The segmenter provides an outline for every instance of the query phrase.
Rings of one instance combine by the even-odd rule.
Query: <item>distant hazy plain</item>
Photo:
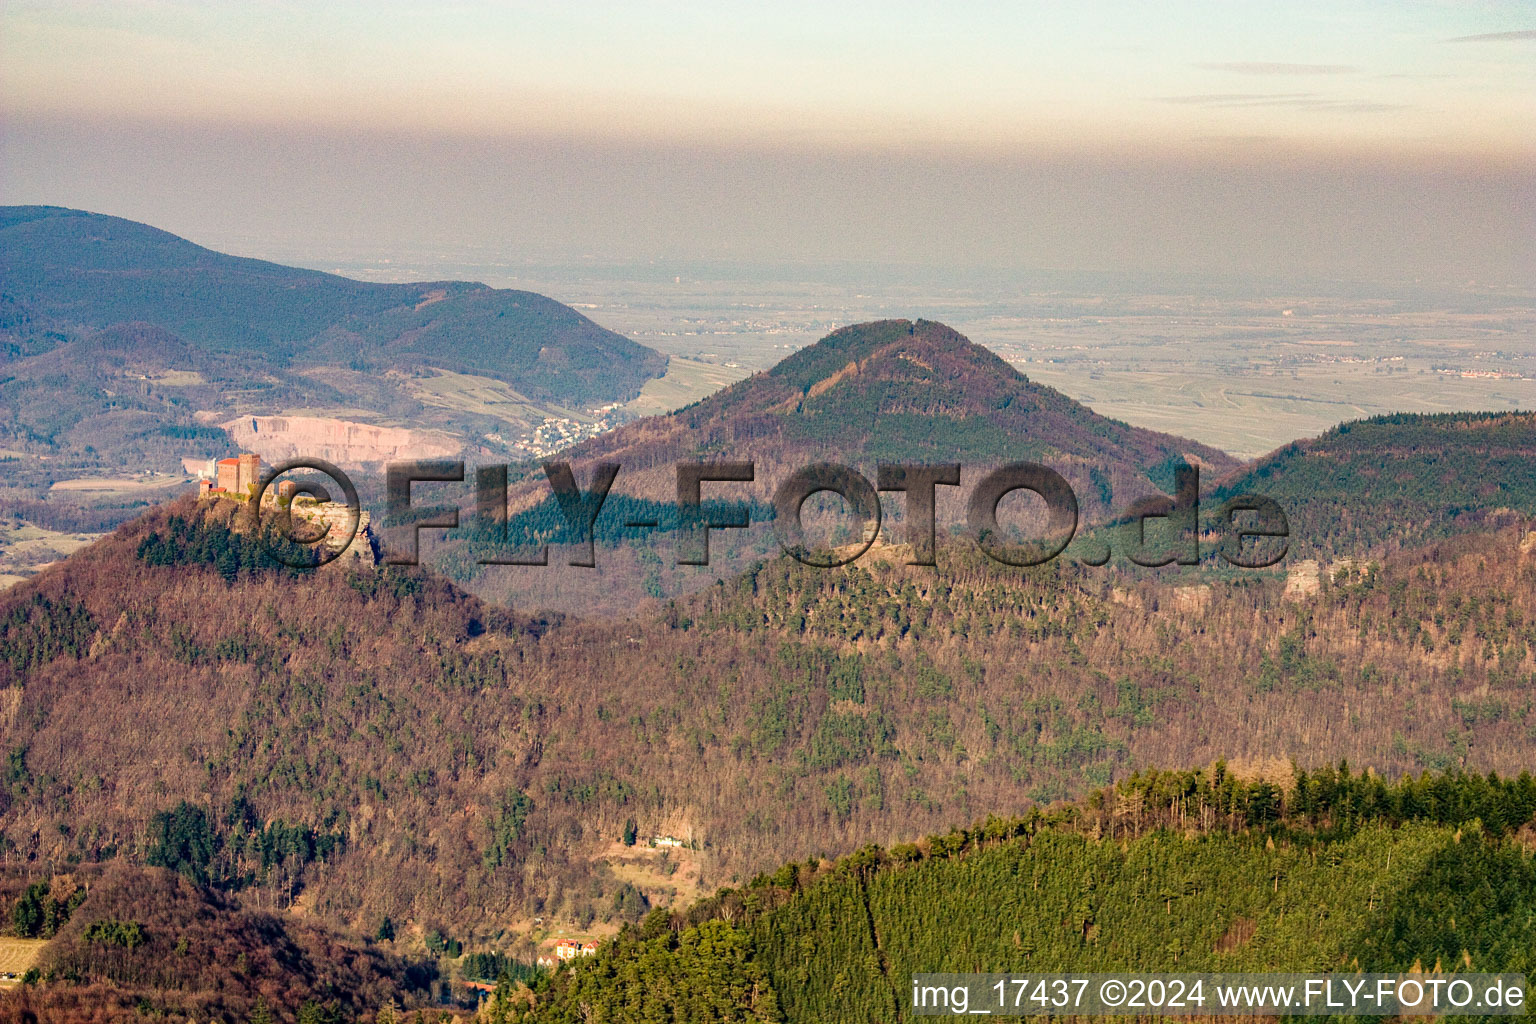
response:
[[[651,414],[679,407],[778,360],[845,324],[888,317],[939,319],[992,349],[1031,378],[1055,387],[1100,412],[1140,426],[1181,434],[1241,455],[1254,456],[1348,420],[1382,413],[1536,409],[1536,304],[1529,295],[1473,286],[1451,290],[1310,281],[1262,284],[1240,278],[1025,272],[888,264],[685,261],[539,263],[497,258],[483,251],[438,252],[381,258],[352,253],[262,253],[274,259],[370,280],[465,278],[541,292],[577,307],[599,323],[677,358],[667,378],[649,385],[633,411]]]

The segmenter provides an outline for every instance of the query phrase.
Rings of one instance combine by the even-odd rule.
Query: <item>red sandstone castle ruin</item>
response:
[[[331,528],[325,543],[342,554],[372,562],[378,561],[370,525],[370,513],[366,510],[354,510],[347,505],[333,501],[319,502],[309,499],[296,500],[297,482],[285,479],[277,482],[275,494],[269,489],[263,497],[263,505],[287,508],[313,523]],[[260,483],[263,459],[256,453],[242,453],[236,457],[210,462],[207,474],[200,477],[198,493],[201,499],[227,498],[250,501]]]
[[[241,453],[238,457],[219,459],[215,465],[215,475],[213,479],[205,477],[199,481],[199,497],[206,497],[215,494],[223,494],[231,497],[250,498],[259,482],[261,470],[261,457],[254,453]]]
[[[251,498],[260,480],[263,461],[258,453],[242,453],[236,457],[221,459],[212,464],[213,477],[203,476],[199,482],[199,497],[222,495],[243,499]],[[296,491],[296,483],[290,480],[283,480],[278,483],[276,498],[280,503],[292,499]]]

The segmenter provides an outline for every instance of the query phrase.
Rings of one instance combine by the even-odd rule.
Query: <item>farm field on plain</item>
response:
[[[646,382],[639,396],[626,405],[626,411],[643,416],[662,414],[681,408],[749,375],[753,369],[739,363],[727,364],[675,355],[670,357],[665,376]]]
[[[1297,438],[1315,436],[1343,421],[1394,412],[1436,413],[1469,410],[1536,409],[1536,380],[1496,381],[1466,380],[1429,372],[1380,374],[1363,367],[1301,367],[1291,371],[1275,370],[1219,373],[1170,370],[1113,371],[1014,363],[1027,376],[1070,394],[1101,414],[1152,429],[1193,437],[1239,456],[1256,457]]]
[[[1068,317],[991,316],[961,327],[1033,379],[1060,389],[1101,413],[1136,425],[1189,436],[1240,456],[1255,457],[1297,438],[1314,436],[1343,421],[1392,412],[1536,409],[1536,327],[1528,310],[1487,313],[1396,309],[1369,302],[1315,304],[1252,301],[1214,306],[1189,300],[1157,303],[1145,296],[1116,311],[1081,310]]]
[[[152,498],[158,492],[190,483],[195,479],[188,475],[176,476],[158,473],[129,477],[83,477],[55,482],[49,490],[84,494],[92,498],[113,499]]]

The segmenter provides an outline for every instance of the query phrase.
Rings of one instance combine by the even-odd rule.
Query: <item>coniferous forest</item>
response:
[[[1339,765],[1296,774],[1291,788],[1236,780],[1220,762],[1210,769],[1140,774],[1062,810],[987,822],[889,848],[868,846],[842,858],[791,863],[680,911],[659,910],[623,932],[597,956],[536,985],[530,1002],[505,986],[493,1021],[857,1021],[911,1019],[907,985],[921,972],[1264,971],[1531,970],[1536,967],[1536,861],[1532,849],[1536,781],[1455,774],[1403,778],[1394,785]]]

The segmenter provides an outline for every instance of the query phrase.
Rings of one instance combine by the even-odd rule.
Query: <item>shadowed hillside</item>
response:
[[[437,969],[432,963],[408,960],[358,939],[276,914],[243,908],[229,897],[201,888],[167,870],[115,864],[103,871],[89,870],[65,876],[83,899],[51,936],[26,985],[0,995],[0,1019],[57,1022],[160,1019],[197,1021],[258,1019],[259,1006],[287,1021],[302,1012],[312,1022],[371,1020],[381,1007],[432,1003]]]
[[[376,284],[214,252],[155,228],[114,217],[52,207],[11,207],[0,210],[0,277],[4,278],[12,358],[47,351],[70,333],[134,321],[156,324],[206,352],[255,356],[269,365],[350,365],[360,369],[422,365],[487,375],[509,382],[531,398],[583,404],[634,397],[645,380],[661,374],[664,358],[544,296],[465,282]]]

